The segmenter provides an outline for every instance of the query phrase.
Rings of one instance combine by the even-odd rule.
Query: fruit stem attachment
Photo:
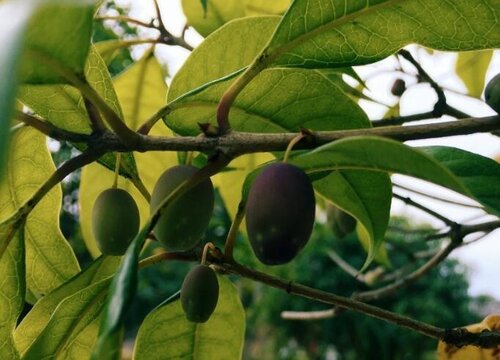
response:
[[[113,183],[112,188],[116,189],[118,184],[118,179],[120,166],[121,158],[121,153],[116,153],[116,158],[114,175],[114,179]]]
[[[227,261],[233,261],[234,259],[233,255],[234,245],[239,228],[242,222],[245,215],[246,206],[246,202],[243,200],[241,200],[238,206],[237,212],[234,218],[227,236],[224,248],[224,256]]]
[[[288,162],[289,156],[294,146],[301,140],[306,136],[302,131],[301,133],[292,139],[289,143],[285,152],[283,162],[286,163]]]
[[[204,247],[201,261],[201,265],[205,265],[206,263],[207,253],[208,255],[209,250],[213,250],[212,251],[216,250],[216,248],[214,244],[210,242],[207,242]]]

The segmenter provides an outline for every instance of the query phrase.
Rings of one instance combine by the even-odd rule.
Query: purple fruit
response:
[[[269,265],[283,264],[291,261],[306,244],[311,234],[315,217],[315,201],[314,190],[308,177],[303,170],[295,166],[284,163],[275,163],[268,166],[257,176],[252,185],[248,196],[246,212],[246,220],[248,236],[255,255],[263,263]]]

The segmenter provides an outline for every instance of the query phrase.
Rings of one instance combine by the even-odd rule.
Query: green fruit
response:
[[[119,256],[125,253],[129,245],[138,232],[140,224],[140,217],[138,208],[134,200],[130,194],[122,189],[112,188],[106,190],[100,194],[94,204],[92,212],[92,225],[93,233],[100,251],[105,255]]]
[[[219,291],[219,287],[217,277],[215,273],[210,267],[203,265],[198,265],[187,274],[182,285],[180,297],[182,307],[188,320],[197,323],[203,323],[207,321],[215,310],[218,301]]]
[[[329,204],[327,207],[327,214],[328,222],[335,236],[340,239],[353,232],[356,226],[356,219],[347,213],[343,211],[337,207]]]
[[[276,163],[268,166],[256,177],[249,192],[246,210],[246,220],[248,236],[255,255],[263,263],[269,265],[284,264],[293,259],[306,244],[311,234],[315,217],[315,195],[310,181],[304,171],[292,165],[284,163]]]
[[[190,249],[196,245],[201,239],[208,225],[213,212],[214,204],[214,192],[212,183],[210,179],[207,179],[202,182],[182,195],[175,201],[165,208],[154,229],[154,233],[157,239],[164,244],[167,249],[173,251]],[[156,209],[167,196],[182,183],[193,175],[198,169],[194,167],[181,165],[170,168],[161,175],[156,184],[152,194],[150,208],[152,212]]]
[[[490,80],[485,89],[485,99],[487,104],[494,110],[498,113],[500,113],[500,73],[494,77]]]

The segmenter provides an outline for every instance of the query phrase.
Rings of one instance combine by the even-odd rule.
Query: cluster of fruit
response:
[[[274,163],[265,167],[255,179],[249,192],[246,210],[247,231],[254,253],[261,262],[268,265],[283,264],[292,260],[305,245],[311,234],[315,217],[315,201],[314,190],[308,177],[303,170],[286,163]],[[208,226],[214,207],[214,194],[213,185],[210,179],[206,179],[180,196],[163,210],[153,231],[156,238],[170,251],[179,251],[192,249],[198,244]],[[95,202],[92,214],[92,222],[93,232],[98,246],[103,255],[122,256],[138,232],[140,224],[138,208],[131,195],[124,190],[116,188],[111,188],[101,193]],[[214,311],[218,300],[219,288],[216,275],[212,268],[203,264],[197,266],[188,273],[181,288],[181,303],[188,320],[195,322],[206,322]],[[180,165],[169,169],[160,176],[153,190],[150,207],[153,213],[168,196],[197,171],[196,167]]]

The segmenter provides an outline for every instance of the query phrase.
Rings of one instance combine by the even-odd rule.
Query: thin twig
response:
[[[444,223],[449,226],[453,226],[457,223],[452,220],[421,204],[415,201],[408,197],[405,197],[396,193],[393,193],[393,197],[402,201],[406,204],[414,207],[419,209],[440,220]]]
[[[133,23],[140,26],[144,27],[158,30],[156,26],[155,25],[151,23],[147,23],[137,19],[128,17],[129,16],[99,16],[95,18],[95,20],[102,21],[110,20],[122,22]]]
[[[449,199],[435,195],[431,195],[427,193],[396,183],[393,182],[393,186],[394,186],[401,189],[423,196],[439,201],[456,205],[466,207],[479,209],[484,210],[484,207],[483,207],[479,205],[469,204],[462,202],[454,200]]]

